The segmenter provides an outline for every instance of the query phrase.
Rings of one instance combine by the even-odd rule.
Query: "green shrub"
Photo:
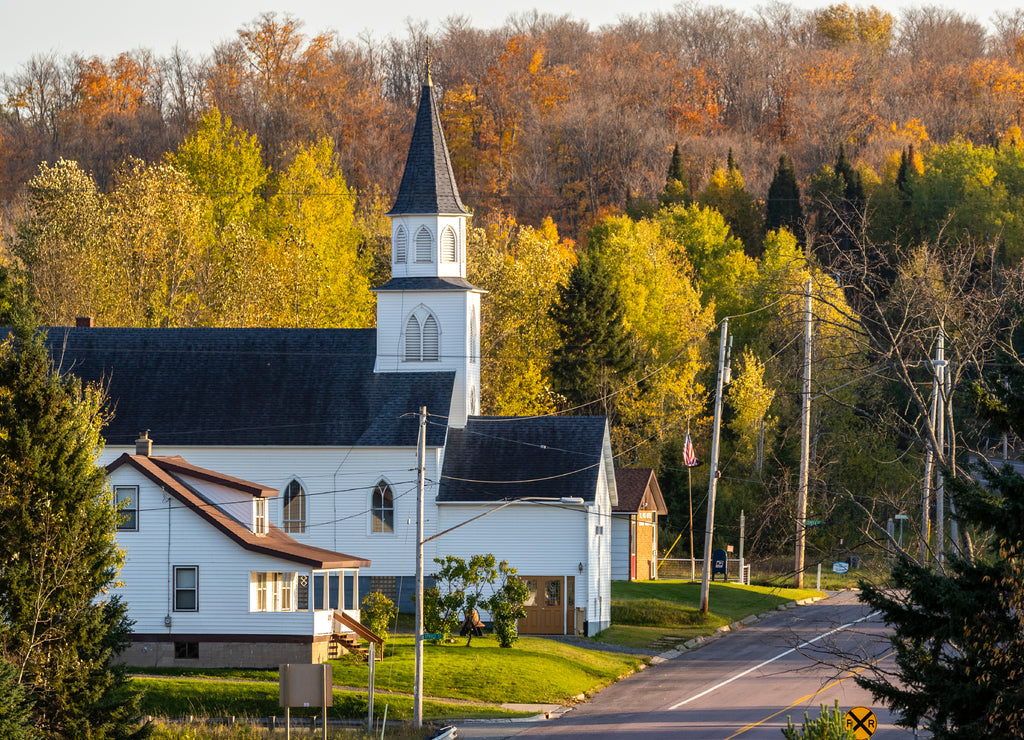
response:
[[[360,616],[361,623],[379,636],[386,642],[390,637],[388,628],[397,615],[397,610],[392,600],[380,592],[374,592],[369,594],[362,600]]]
[[[526,583],[518,578],[517,569],[510,566],[504,559],[498,566],[501,584],[495,592],[484,604],[492,616],[494,632],[501,648],[511,648],[518,640],[517,621],[527,616],[524,606],[530,592]]]
[[[667,601],[655,599],[640,599],[623,602],[612,602],[611,619],[613,624],[656,627],[673,627],[703,624],[707,618],[694,608]]]
[[[836,700],[834,709],[829,709],[825,704],[821,705],[820,716],[813,721],[805,711],[802,727],[799,731],[791,722],[791,718],[787,715],[787,727],[782,730],[783,736],[788,740],[852,740],[856,737],[853,731],[846,728],[845,715],[838,707],[838,700]]]

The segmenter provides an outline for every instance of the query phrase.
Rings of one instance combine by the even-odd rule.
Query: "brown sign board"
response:
[[[279,664],[279,699],[281,707],[312,707],[333,706],[332,669],[331,664]]]

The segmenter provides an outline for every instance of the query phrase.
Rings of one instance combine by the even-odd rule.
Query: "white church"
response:
[[[48,341],[58,367],[106,387],[112,414],[101,459],[125,515],[117,539],[127,558],[119,578],[135,627],[127,662],[137,665],[259,665],[322,660],[358,614],[362,596],[381,591],[411,612],[416,552],[419,411],[426,407],[424,539],[469,522],[425,544],[426,574],[437,556],[490,553],[509,562],[532,588],[521,633],[593,635],[610,625],[611,514],[617,498],[609,431],[604,417],[480,417],[480,325],[487,298],[466,280],[466,210],[460,200],[429,79],[422,93],[403,177],[392,210],[392,279],[377,288],[377,329],[123,328],[85,326],[49,329]]]

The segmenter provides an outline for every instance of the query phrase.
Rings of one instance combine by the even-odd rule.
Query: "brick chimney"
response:
[[[93,317],[76,317],[76,321],[75,326],[79,328],[91,328],[95,326],[95,321]]]
[[[136,448],[135,455],[150,457],[152,450],[152,440],[148,438],[149,430],[145,430],[140,432],[140,436],[135,443]]]

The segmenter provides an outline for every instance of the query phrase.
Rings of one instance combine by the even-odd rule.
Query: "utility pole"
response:
[[[414,684],[414,727],[418,729],[422,728],[423,679],[423,629],[424,563],[423,554],[424,532],[423,522],[424,514],[425,479],[425,451],[427,414],[425,405],[420,410],[417,450],[418,483],[417,490],[417,523],[416,546],[415,659]]]
[[[810,435],[811,370],[812,348],[812,280],[807,278],[805,285],[804,357],[801,420],[801,447],[797,509],[796,545],[794,565],[794,588],[803,589],[803,576],[805,564],[806,514],[808,491]]]
[[[714,519],[714,513],[718,474],[717,466],[718,462],[723,390],[727,365],[726,352],[728,333],[728,317],[722,319],[719,358],[719,369],[716,387],[715,403],[707,509],[700,603],[700,612],[706,615],[708,611],[708,600]]]
[[[937,458],[940,465],[944,465],[945,455],[945,416],[946,404],[943,398],[945,389],[944,327],[940,323],[937,348],[937,360],[935,370],[935,384],[937,408],[935,434],[935,438],[939,446]],[[944,530],[945,524],[944,475],[938,471],[937,476],[936,505],[936,564],[938,573],[942,573],[944,565],[944,551],[945,543]]]
[[[921,538],[919,560],[922,567],[927,567],[929,558],[928,548],[929,544],[931,521],[930,517],[931,491],[933,477],[935,450],[929,438],[926,442],[926,452],[924,478],[922,493],[922,515]],[[938,378],[939,349],[936,345],[936,356],[933,365],[933,384],[927,431],[934,433],[938,408],[939,383]]]

